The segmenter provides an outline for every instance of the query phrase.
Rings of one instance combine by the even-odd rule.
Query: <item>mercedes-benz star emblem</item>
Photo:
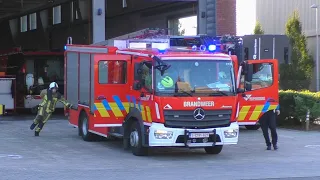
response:
[[[205,117],[205,112],[202,108],[198,108],[196,109],[195,109],[193,114],[195,119],[198,120],[203,120]]]

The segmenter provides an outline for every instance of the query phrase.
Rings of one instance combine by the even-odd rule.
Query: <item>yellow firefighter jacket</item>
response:
[[[47,112],[45,113],[52,113],[54,112],[56,107],[56,103],[59,101],[65,105],[63,106],[70,106],[70,105],[62,96],[59,92],[53,93],[52,92],[52,91],[48,89],[45,89],[41,91],[40,95],[42,99],[42,101],[39,105],[40,107],[38,108],[45,108],[43,109]]]

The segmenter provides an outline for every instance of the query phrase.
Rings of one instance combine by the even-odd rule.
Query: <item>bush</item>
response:
[[[280,109],[281,113],[278,117],[278,124],[281,126],[287,125],[291,125],[295,126],[297,125],[301,125],[305,122],[306,116],[308,109],[310,110],[310,122],[312,122],[319,117],[320,117],[320,92],[316,93],[315,93],[308,91],[298,91],[290,90],[282,91],[283,90],[279,91]]]

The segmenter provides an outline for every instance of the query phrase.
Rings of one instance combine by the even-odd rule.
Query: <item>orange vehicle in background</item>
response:
[[[102,43],[98,45],[66,45],[65,58],[65,98],[74,106],[68,111],[70,124],[78,128],[79,135],[86,141],[92,140],[97,136],[110,137],[114,136],[123,138],[123,144],[125,148],[131,148],[133,155],[146,155],[150,147],[181,147],[204,148],[208,154],[220,154],[224,145],[238,144],[239,126],[237,121],[248,122],[262,115],[264,110],[269,110],[276,106],[278,89],[273,85],[255,90],[255,76],[260,70],[271,69],[273,82],[277,82],[277,60],[246,61],[238,65],[238,57],[216,52],[217,46],[213,44],[209,46],[200,45],[189,48],[170,47],[170,38],[167,39],[148,39],[114,40],[114,46],[106,46]],[[267,109],[265,104],[258,107],[257,103],[264,102],[263,97],[270,104]],[[243,89],[238,87],[246,82]],[[113,43],[107,42],[108,45]]]
[[[63,87],[64,77],[63,71],[64,61],[64,56],[63,51],[51,52],[53,51],[30,51],[24,50],[19,47],[0,52],[0,104],[4,104],[6,112],[17,113],[27,110],[33,113],[37,113],[37,106],[42,100],[40,96],[41,90],[46,89],[53,80]],[[63,108],[63,104],[59,102],[57,105],[58,108]],[[63,95],[63,89],[61,93]]]

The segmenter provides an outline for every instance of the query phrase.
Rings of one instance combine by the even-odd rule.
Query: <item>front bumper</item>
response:
[[[200,129],[193,129],[171,128],[166,128],[163,124],[159,123],[152,123],[149,129],[149,146],[154,147],[205,147],[217,145],[225,145],[236,144],[238,143],[239,129],[239,125],[236,123],[231,123],[229,127],[218,128]],[[206,138],[191,138],[188,136],[192,133],[201,133],[210,134],[210,136]]]

